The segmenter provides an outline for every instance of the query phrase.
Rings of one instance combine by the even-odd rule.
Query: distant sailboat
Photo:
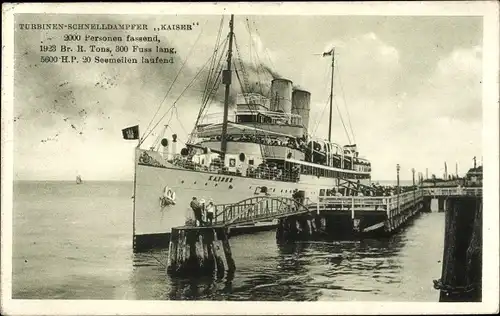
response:
[[[80,175],[77,175],[76,180],[76,184],[82,184],[83,183],[82,179]]]

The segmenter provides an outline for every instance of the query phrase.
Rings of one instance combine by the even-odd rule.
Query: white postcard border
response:
[[[393,3],[381,2],[359,3],[220,3],[174,3],[157,4],[147,3],[133,4],[129,3],[57,4],[3,4],[2,9],[2,147],[1,234],[2,268],[1,272],[2,313],[10,315],[24,314],[71,315],[96,314],[108,315],[115,314],[142,314],[146,315],[161,314],[353,314],[420,314],[491,313],[498,312],[499,296],[499,260],[498,167],[498,118],[499,56],[498,3],[492,1],[488,2],[425,2]],[[14,13],[76,13],[83,14],[109,13],[114,14],[218,14],[226,13],[245,14],[313,15],[317,14],[348,15],[440,15],[484,16],[483,85],[483,158],[487,171],[484,175],[483,248],[483,303],[436,303],[375,302],[218,302],[87,300],[11,300],[12,286],[12,237],[13,121],[13,23]]]

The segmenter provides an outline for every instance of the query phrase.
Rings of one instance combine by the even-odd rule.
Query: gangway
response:
[[[258,196],[245,199],[235,203],[221,204],[215,205],[214,225],[222,225],[226,226],[252,224],[256,222],[268,221],[294,215],[304,214],[315,210],[314,205],[307,199],[307,206],[295,199],[286,197],[270,196]]]

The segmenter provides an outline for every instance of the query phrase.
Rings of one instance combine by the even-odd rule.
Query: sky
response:
[[[411,170],[442,176],[445,161],[451,174],[458,163],[459,174],[464,174],[472,165],[474,155],[481,161],[482,143],[482,74],[483,30],[482,17],[429,16],[235,16],[236,41],[245,66],[255,62],[255,55],[274,74],[290,79],[296,85],[311,92],[310,132],[317,137],[328,138],[328,99],[331,61],[320,54],[335,47],[334,93],[336,102],[333,111],[332,140],[343,145],[355,141],[361,154],[372,162],[372,180],[393,180],[396,176],[396,164],[401,164],[401,180],[411,180]],[[24,14],[16,16],[14,39],[14,179],[37,180],[73,180],[78,173],[86,180],[133,180],[133,149],[137,142],[122,140],[121,128],[139,124],[142,135],[159,106],[158,119],[175,102],[177,110],[168,113],[158,127],[169,121],[169,134],[175,131],[184,142],[193,127],[201,102],[202,80],[196,80],[180,100],[176,99],[208,59],[213,49],[222,16],[96,15],[42,15]],[[27,31],[19,29],[19,23],[146,23],[152,28],[162,23],[197,24],[192,31],[158,32],[162,47],[175,47],[174,64],[40,64],[40,45],[63,44],[63,31]],[[111,31],[78,31],[82,35],[156,35],[152,30],[144,33]],[[210,111],[222,112],[220,89]],[[340,117],[351,131],[348,140]],[[228,16],[223,21],[223,37],[227,32]],[[160,130],[156,129],[145,144],[156,138]],[[170,86],[181,68],[182,72],[170,90]],[[249,76],[252,81],[257,76],[249,68]],[[232,96],[239,92],[233,84]],[[129,57],[144,55],[130,52]],[[100,44],[114,48],[115,44]],[[154,48],[156,44],[142,44]]]

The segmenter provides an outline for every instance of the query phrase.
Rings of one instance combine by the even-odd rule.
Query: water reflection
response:
[[[433,289],[432,280],[438,278],[441,273],[443,252],[445,214],[436,212],[420,214],[413,223],[393,237],[380,240],[364,240],[349,242],[325,240],[277,246],[274,231],[233,237],[230,241],[237,268],[235,274],[223,278],[187,279],[173,279],[166,274],[164,266],[167,260],[167,249],[162,249],[149,253],[133,254],[130,235],[132,219],[130,202],[131,183],[88,183],[84,186],[76,186],[72,183],[28,183],[15,184],[13,218],[12,297],[22,299],[81,299],[168,300],[189,299],[212,300],[281,300],[438,301],[440,292]],[[106,221],[101,220],[105,209]],[[89,239],[89,227],[93,228]]]
[[[233,292],[232,283],[234,277],[234,273],[227,273],[223,278],[218,278],[214,275],[205,277],[189,278],[173,277],[170,279],[167,299],[174,300],[223,300]]]
[[[179,278],[166,275],[165,268],[167,250],[135,255],[133,275],[131,281],[138,299],[195,300],[244,300],[277,301],[289,300],[304,301],[314,301],[324,299],[359,299],[372,298],[377,295],[386,295],[398,287],[405,272],[401,258],[405,255],[401,253],[410,241],[407,231],[403,231],[399,234],[386,239],[368,239],[353,241],[324,240],[277,245],[273,232],[234,237],[230,240],[237,267],[235,272],[220,278],[214,276],[201,278],[197,277]]]

